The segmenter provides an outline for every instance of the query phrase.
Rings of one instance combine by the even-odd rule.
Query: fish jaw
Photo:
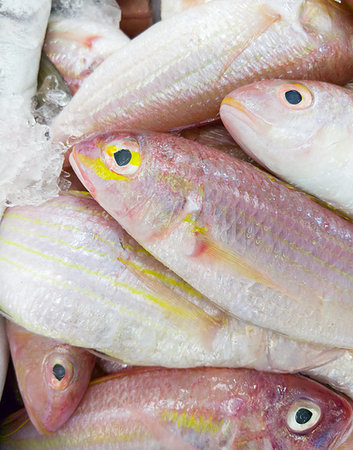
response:
[[[353,188],[353,183],[351,175],[353,168],[353,160],[351,153],[353,134],[351,124],[353,116],[353,96],[351,91],[328,83],[312,81],[295,81],[267,80],[239,88],[232,92],[223,100],[221,108],[221,117],[228,131],[247,153],[272,172],[297,187],[316,196],[353,217],[353,202],[350,193]],[[297,104],[289,104],[284,95],[290,91],[299,92],[302,100]]]
[[[36,335],[13,323],[7,321],[7,331],[18,384],[26,409],[33,424],[40,434],[57,431],[71,416],[77,407],[87,389],[94,364],[95,358],[88,350],[59,343],[52,339]],[[66,387],[65,377],[61,381],[61,385],[54,383],[55,379],[52,371],[55,364],[62,364],[66,369],[66,376],[70,376]],[[69,375],[68,370],[73,371]]]

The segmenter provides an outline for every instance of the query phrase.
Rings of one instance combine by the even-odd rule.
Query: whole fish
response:
[[[11,208],[5,213],[0,228],[0,309],[15,322],[32,332],[74,345],[90,348],[114,357],[129,365],[157,365],[183,367],[204,366],[251,367],[265,370],[296,371],[319,366],[342,355],[341,350],[291,340],[267,330],[243,323],[227,315],[157,261],[134,241],[87,193],[70,192],[37,207]]]
[[[95,360],[94,355],[82,348],[69,346],[52,339],[34,334],[11,322],[7,322],[7,331],[12,359],[15,369],[18,385],[28,414],[34,426],[40,434],[56,431],[69,419],[81,400],[88,387]]]
[[[6,335],[5,326],[5,322],[4,318],[0,316],[0,401],[1,399],[2,393],[6,378],[8,362],[9,354],[8,345]]]
[[[352,407],[350,402],[320,384],[300,376],[272,374],[242,369],[203,369],[182,370],[169,369],[137,369],[93,381],[83,400],[70,420],[56,433],[41,437],[21,412],[8,417],[1,427],[1,449],[27,448],[74,449],[84,449],[93,447],[97,449],[201,449],[206,450],[251,448],[284,450],[296,448],[306,450],[313,448],[334,449],[346,440],[352,430]]]
[[[266,80],[237,89],[226,96],[221,105],[221,117],[226,127],[233,137],[251,156],[280,177],[297,187],[318,197],[353,218],[353,151],[353,91],[327,83],[312,81],[296,81]]]
[[[107,59],[85,81],[73,100],[52,124],[53,142],[73,143],[83,135],[123,128],[165,131],[214,118],[218,113],[220,104],[225,95],[236,87],[265,78],[295,78],[319,79],[344,84],[353,78],[353,16],[324,0],[256,0],[251,2],[243,0],[217,0],[189,9],[169,19],[155,24]]]
[[[62,74],[73,94],[77,91],[86,77],[90,74],[109,56],[127,44],[131,40],[119,29],[120,15],[120,10],[114,0],[106,0],[98,3],[94,0],[86,0],[80,3],[76,2],[78,6],[72,10],[72,4],[61,0],[53,3],[64,4],[66,8],[61,7],[58,11],[54,11],[50,17],[44,45],[44,51]]]
[[[353,349],[353,330],[351,325],[353,318],[353,224],[336,215],[299,192],[289,188],[255,167],[217,150],[173,135],[150,132],[141,133],[120,131],[92,137],[74,146],[70,158],[71,165],[93,197],[122,225],[124,229],[159,260],[223,309],[241,319],[297,339]]]

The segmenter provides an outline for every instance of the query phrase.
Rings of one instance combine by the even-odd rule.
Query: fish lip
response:
[[[270,124],[266,122],[261,118],[248,110],[243,104],[236,100],[232,97],[226,96],[221,103],[221,108],[223,108],[223,113],[224,113],[233,117],[236,117],[236,119],[240,120],[252,129],[260,127],[263,129],[269,128]],[[240,113],[239,115],[238,110]]]
[[[89,192],[93,195],[94,191],[94,187],[92,183],[85,176],[77,157],[77,155],[76,146],[73,146],[72,150],[69,156],[69,161],[76,175]]]

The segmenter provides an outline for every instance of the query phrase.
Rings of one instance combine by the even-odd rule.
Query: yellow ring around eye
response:
[[[130,165],[139,166],[141,162],[140,154],[138,152],[132,151],[131,152],[131,159],[129,163]]]
[[[121,149],[119,149],[114,145],[106,145],[104,149],[109,156],[113,156],[115,152],[119,151]]]

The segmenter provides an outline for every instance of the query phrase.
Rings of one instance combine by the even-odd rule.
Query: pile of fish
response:
[[[43,52],[37,93],[25,115],[29,149],[38,145],[34,131],[38,126],[46,135],[39,143],[51,154],[46,161],[40,156],[36,173],[20,159],[9,160],[0,170],[14,174],[0,198],[5,209],[0,225],[0,363],[0,396],[4,385],[9,351],[12,359],[1,404],[0,448],[101,449],[266,449],[353,448],[353,166],[353,94],[348,84],[353,78],[353,4],[346,0],[199,0],[193,1],[53,0],[46,33],[36,46],[36,66],[28,70],[30,84],[35,87],[41,47]],[[0,4],[0,21],[27,21],[23,2]],[[0,101],[21,98],[28,104],[28,91],[17,92],[9,87],[12,75],[0,71]],[[12,38],[13,52],[20,59],[24,35],[21,40]],[[6,120],[0,126],[0,144],[11,131]],[[0,24],[0,50],[6,36]],[[20,179],[24,170],[29,188]],[[13,365],[18,387],[14,387]]]

